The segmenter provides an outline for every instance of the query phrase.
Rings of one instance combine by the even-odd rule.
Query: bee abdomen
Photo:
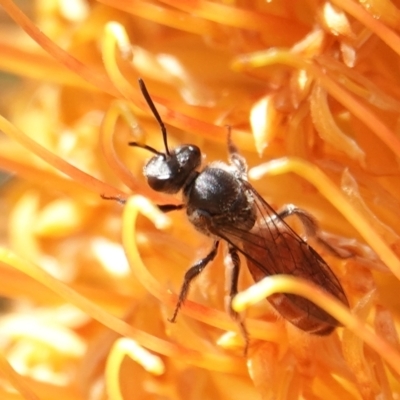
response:
[[[282,317],[300,329],[310,334],[318,335],[322,336],[329,335],[334,329],[340,325],[336,319],[322,309],[303,297],[291,294],[283,294],[279,293],[269,296],[267,299]]]

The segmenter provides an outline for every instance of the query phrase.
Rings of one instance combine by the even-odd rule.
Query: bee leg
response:
[[[225,261],[225,272],[226,290],[227,294],[225,297],[225,305],[226,309],[229,314],[234,320],[238,320],[239,316],[237,312],[233,310],[231,304],[234,297],[238,292],[238,281],[240,270],[240,259],[236,249],[232,246],[228,244],[228,253],[227,257]]]
[[[157,205],[157,206],[162,212],[166,213],[171,211],[180,210],[184,208],[183,204],[178,205],[172,204],[164,204],[162,205]],[[120,204],[122,205],[126,204],[127,200],[119,196],[109,196],[102,194],[101,193],[101,198],[105,200],[111,200],[116,201]]]
[[[103,194],[101,194],[100,197],[105,200],[111,200],[116,201],[120,204],[123,205],[128,201],[120,196],[110,196]]]
[[[172,212],[170,211],[180,210],[184,208],[184,205],[182,204],[178,205],[170,204],[165,204],[161,205],[157,205],[157,206],[160,210],[161,211],[165,213]]]
[[[228,135],[228,146],[229,160],[231,164],[235,166],[238,170],[242,178],[247,179],[247,164],[245,158],[240,154],[238,149],[231,139],[231,126],[227,125]]]
[[[277,213],[280,218],[284,219],[292,215],[297,216],[303,225],[305,232],[306,236],[313,239],[322,247],[328,252],[334,256],[341,258],[347,258],[351,256],[351,254],[346,252],[346,254],[340,252],[334,247],[326,240],[322,236],[320,230],[316,221],[310,214],[303,210],[292,205],[287,205],[281,210]]]
[[[190,285],[194,278],[196,278],[204,269],[216,256],[219,243],[219,241],[214,241],[213,247],[207,256],[197,261],[193,266],[189,268],[185,274],[183,283],[179,294],[178,301],[175,308],[172,318],[169,319],[170,322],[175,322],[176,318],[181,307],[187,297]]]
[[[233,310],[232,305],[232,301],[238,292],[238,282],[240,270],[240,259],[237,250],[232,246],[228,244],[228,255],[225,261],[225,271],[226,289],[228,293],[225,298],[225,306],[227,311],[230,315],[238,324],[239,329],[244,339],[245,343],[244,353],[246,356],[249,342],[249,336],[246,328],[244,322],[240,318],[239,314]]]

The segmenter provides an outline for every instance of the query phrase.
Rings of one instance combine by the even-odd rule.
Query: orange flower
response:
[[[85,2],[81,0],[35,2],[34,16],[28,17],[10,0],[0,0],[0,4],[15,23],[0,24],[0,69],[21,79],[2,93],[0,124],[1,131],[0,168],[12,174],[2,186],[3,244],[0,248],[1,296],[8,300],[0,324],[2,343],[0,369],[4,377],[0,390],[2,399],[20,398],[33,399],[169,398],[252,399],[395,399],[399,392],[400,356],[398,333],[400,305],[396,296],[400,287],[399,234],[400,185],[398,125],[400,100],[398,58],[400,54],[399,11],[390,1],[272,2],[149,1],[137,0]],[[151,191],[141,173],[149,153],[126,145],[130,141],[145,143],[156,149],[163,149],[162,135],[142,96],[136,78],[142,77],[168,129],[169,146],[194,142],[211,160],[226,160],[226,125],[232,126],[232,138],[251,167],[249,175],[256,189],[275,208],[291,202],[315,215],[325,237],[343,258],[335,257],[315,245],[342,284],[351,305],[351,311],[316,286],[285,276],[272,276],[254,286],[244,267],[234,308],[245,312],[250,341],[247,357],[243,356],[243,340],[236,325],[224,311],[224,263],[222,251],[196,280],[175,325],[169,322],[185,270],[210,249],[209,239],[195,232],[182,211],[164,215],[153,205],[180,201]],[[264,298],[279,291],[305,296],[334,316],[343,326],[327,337],[317,337],[302,332],[277,315]],[[101,195],[129,200],[123,210],[117,202],[102,200]]]

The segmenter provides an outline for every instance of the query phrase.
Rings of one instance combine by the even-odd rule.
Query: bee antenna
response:
[[[159,156],[163,156],[164,160],[165,158],[165,154],[156,150],[153,148],[147,145],[142,144],[137,142],[128,142],[128,145],[131,146],[142,148],[151,152]]]
[[[162,132],[165,150],[167,155],[171,155],[170,154],[167,142],[167,131],[165,126],[154,104],[154,103],[149,94],[145,84],[142,78],[139,78],[138,80],[141,91],[147,103],[151,110],[159,125]]]

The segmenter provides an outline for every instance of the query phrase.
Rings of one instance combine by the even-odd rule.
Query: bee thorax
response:
[[[254,226],[256,219],[256,214],[253,203],[253,198],[249,192],[243,187],[242,181],[232,174],[220,168],[207,168],[201,172],[184,194],[184,199],[187,205],[187,214],[189,219],[196,229],[209,236],[215,236],[213,230],[213,226],[217,226],[232,225],[244,231],[248,231]]]

